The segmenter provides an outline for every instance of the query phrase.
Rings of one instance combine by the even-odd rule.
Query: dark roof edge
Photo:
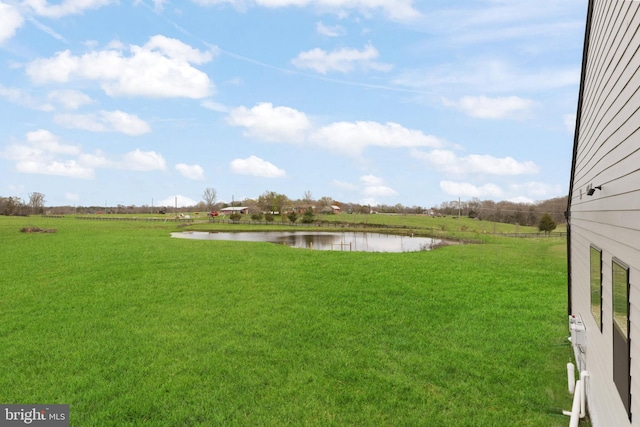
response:
[[[571,235],[571,209],[577,153],[579,137],[579,132],[581,120],[586,72],[587,65],[594,4],[595,0],[589,0],[588,4],[586,20],[580,83],[575,126],[570,180],[567,204],[567,209],[565,213],[566,220],[567,240],[567,311],[568,315],[572,315],[572,288]]]
[[[585,82],[591,29],[592,25],[592,17],[595,0],[589,0],[587,11],[583,49],[583,54],[581,70],[581,74],[577,107],[573,149],[572,156],[572,162],[567,207],[567,219],[570,214],[575,172],[578,144],[583,102],[583,94]]]

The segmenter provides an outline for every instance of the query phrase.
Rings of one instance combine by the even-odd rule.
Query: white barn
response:
[[[583,374],[588,413],[594,426],[640,426],[640,2],[625,0],[589,0],[582,69],[567,214],[568,238],[568,300],[570,319],[573,324],[572,341],[577,367]]]

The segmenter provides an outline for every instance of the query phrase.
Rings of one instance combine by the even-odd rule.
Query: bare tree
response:
[[[40,214],[44,213],[44,205],[45,201],[44,194],[38,192],[34,192],[29,194],[29,205],[31,209],[31,214]]]
[[[328,196],[322,196],[318,201],[319,204],[321,209],[323,209],[327,207],[330,207],[333,203],[333,198],[332,198]]]
[[[0,214],[5,215],[25,215],[29,212],[26,204],[18,197],[0,197]]]
[[[208,211],[213,211],[216,201],[217,197],[217,193],[216,189],[212,188],[206,188],[203,194],[203,200],[206,206]]]
[[[305,204],[309,204],[313,202],[313,199],[312,192],[308,190],[304,192],[303,201]]]
[[[290,202],[287,196],[283,194],[279,194],[272,191],[267,191],[258,197],[257,203],[260,208],[266,212],[275,213],[277,212],[281,214],[285,212],[283,211]]]

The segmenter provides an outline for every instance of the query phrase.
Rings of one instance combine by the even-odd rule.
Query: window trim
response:
[[[630,333],[631,329],[630,314],[630,268],[628,264],[614,257],[612,260],[611,270],[612,312],[611,318],[613,331],[613,379],[623,403],[630,421],[632,416],[631,405],[631,339]],[[616,318],[616,307],[620,307],[620,304],[616,304],[616,274],[615,270],[618,266],[625,271],[625,284],[626,300],[624,304],[626,307],[626,331],[622,330]]]
[[[594,245],[590,245],[589,257],[590,277],[590,311],[601,333],[603,330],[603,254],[601,249]],[[593,265],[593,256],[596,252],[599,257],[599,274],[597,288],[599,300],[598,306],[594,305],[594,288]],[[598,312],[596,316],[596,311]]]

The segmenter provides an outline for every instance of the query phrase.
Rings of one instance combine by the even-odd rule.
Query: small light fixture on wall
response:
[[[587,192],[586,194],[589,196],[592,196],[595,192],[596,188],[597,190],[601,190],[602,188],[602,186],[598,186],[594,187],[590,187]]]

